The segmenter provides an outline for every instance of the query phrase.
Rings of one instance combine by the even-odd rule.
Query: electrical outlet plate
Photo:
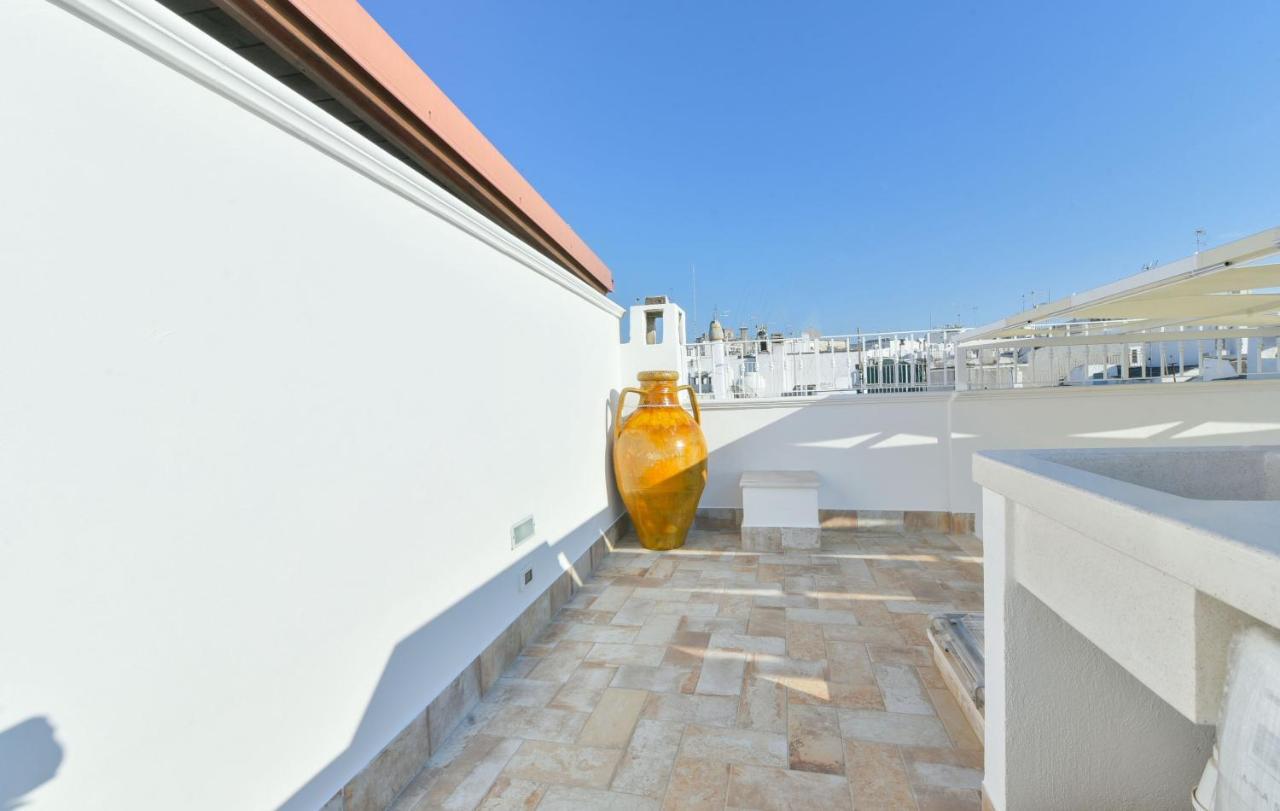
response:
[[[535,528],[534,517],[531,515],[514,524],[511,529],[511,548],[514,549],[526,541],[534,537],[535,533]]]

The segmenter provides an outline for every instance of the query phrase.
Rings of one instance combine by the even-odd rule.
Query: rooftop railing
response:
[[[867,394],[894,392],[944,391],[955,390],[955,360],[957,328],[818,336],[762,335],[749,339],[698,341],[687,346],[687,380],[703,399],[718,400],[816,396],[836,393]]]
[[[1127,322],[1115,321],[1070,322],[1042,328],[1037,335],[965,346],[962,328],[819,336],[760,335],[752,339],[700,340],[686,346],[687,380],[702,398],[712,401],[938,391],[993,390],[1069,386],[1201,382],[1229,379],[1280,378],[1276,335],[1254,329],[1229,330],[1210,326],[1171,326],[1149,331],[1141,341],[1117,332]],[[1153,331],[1161,340],[1149,340]]]
[[[1124,333],[1126,321],[1087,321],[1041,326],[1036,336],[965,345],[961,340],[962,371],[957,382],[957,390],[981,390],[1070,386],[1205,382],[1216,380],[1277,377],[1277,339],[1273,333],[1255,329],[1225,330],[1221,327],[1204,325],[1160,327],[1146,332],[1141,340]],[[1153,332],[1160,340],[1151,340]]]

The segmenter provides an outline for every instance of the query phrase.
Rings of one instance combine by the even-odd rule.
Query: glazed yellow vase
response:
[[[616,482],[641,544],[651,550],[669,550],[683,546],[707,479],[707,445],[700,426],[701,418],[695,392],[689,385],[676,385],[679,373],[667,371],[645,371],[638,374],[640,389],[626,387],[618,398],[615,414],[615,436],[613,459]],[[624,422],[621,418],[623,403],[629,393],[639,394],[640,405]],[[693,412],[692,417],[678,402],[680,390],[688,390]]]

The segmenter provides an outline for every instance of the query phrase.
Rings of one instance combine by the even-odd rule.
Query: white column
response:
[[[719,400],[725,400],[730,398],[730,373],[726,358],[726,343],[722,340],[710,341],[712,373],[711,380],[714,399]]]

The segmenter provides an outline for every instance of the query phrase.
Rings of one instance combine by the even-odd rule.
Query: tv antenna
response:
[[[697,296],[696,265],[692,263],[690,264],[692,280],[692,296],[693,324],[698,325]]]

